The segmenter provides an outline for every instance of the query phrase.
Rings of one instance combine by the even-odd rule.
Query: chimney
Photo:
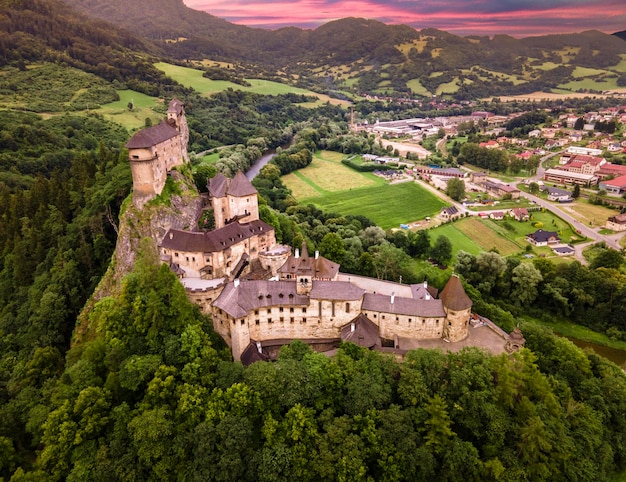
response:
[[[237,277],[235,280],[234,278],[234,287],[237,288],[239,287],[240,281]]]
[[[355,330],[355,324],[353,321],[351,324],[351,332],[354,332]]]
[[[428,284],[427,280],[424,280],[423,285],[426,290],[428,288]]]
[[[260,341],[257,341],[256,344],[257,349],[259,353],[262,353],[262,346]]]
[[[429,293],[426,293],[425,298],[426,301],[431,300],[431,297]]]
[[[298,248],[296,248],[295,253],[295,258],[299,258],[300,254],[300,252]]]
[[[395,292],[392,292],[391,297],[391,304],[394,304],[395,296]]]
[[[173,233],[171,232],[170,231],[169,236],[170,240],[173,239]]]
[[[319,257],[319,251],[316,250],[315,253],[315,259],[318,259]]]

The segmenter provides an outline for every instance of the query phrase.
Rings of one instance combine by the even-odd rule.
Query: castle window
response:
[[[279,311],[281,314],[284,310],[285,309],[281,306],[279,309]]]
[[[256,315],[260,314],[259,313],[259,310],[255,310],[254,313]]]
[[[195,257],[192,257],[192,262],[195,262]]]
[[[386,316],[384,315],[382,315],[382,319],[386,319]]]
[[[302,322],[305,323],[306,323],[306,317],[303,317]]]
[[[318,316],[322,317],[322,301],[319,301],[318,304]]]
[[[272,318],[268,318],[268,324],[271,324],[272,322]]]
[[[373,317],[376,318],[377,318],[377,314],[374,314]]]
[[[350,311],[350,303],[346,303],[345,308],[346,313],[349,313]]]
[[[206,263],[210,263],[210,258],[206,258]]]
[[[396,321],[399,321],[399,317],[397,315],[396,317]]]
[[[242,318],[240,324],[243,325],[245,324],[245,320],[243,319]]]
[[[290,307],[290,313],[294,313],[294,308],[292,307]]]
[[[331,304],[331,316],[335,317],[335,305],[334,300]]]
[[[282,315],[280,318],[281,323],[282,322],[284,322],[284,318]]]
[[[179,257],[179,253],[177,252],[174,253],[175,257]]]
[[[256,325],[259,325],[260,324],[260,320],[258,319],[256,319],[255,322]]]
[[[272,311],[271,308],[268,308],[267,310],[267,314],[271,314]]]
[[[294,316],[290,317],[290,323],[294,323],[294,317],[292,317]]]
[[[186,261],[189,262],[189,257],[185,257]]]
[[[439,321],[441,320],[437,319],[436,322],[436,324],[439,324]]]
[[[302,313],[306,313],[307,312],[307,308],[305,307],[302,308]]]
[[[409,323],[413,321],[412,320],[410,317],[408,320]]]

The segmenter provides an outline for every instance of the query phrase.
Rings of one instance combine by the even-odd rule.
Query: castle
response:
[[[160,257],[179,277],[190,299],[212,317],[214,328],[232,349],[233,359],[247,363],[274,358],[281,346],[295,339],[303,340],[322,352],[335,348],[342,341],[350,341],[371,349],[402,349],[403,340],[423,340],[444,339],[453,343],[467,338],[472,304],[457,276],[452,276],[441,293],[426,283],[407,285],[340,273],[340,266],[316,253],[309,255],[306,243],[294,252],[288,247],[277,244],[273,227],[259,219],[257,191],[243,173],[238,172],[231,180],[218,173],[207,185],[209,193],[204,210],[212,213],[216,225],[208,231],[169,229],[159,244]],[[170,103],[168,121],[136,133],[127,144],[133,177],[133,201],[139,208],[162,191],[168,170],[187,161],[186,144],[188,136],[182,103],[175,100]]]
[[[168,104],[167,119],[157,125],[143,129],[134,134],[126,145],[128,150],[133,182],[133,202],[137,208],[141,208],[145,203],[159,195],[164,188],[168,172],[174,167],[190,161],[187,151],[189,133],[183,103],[175,98]]]

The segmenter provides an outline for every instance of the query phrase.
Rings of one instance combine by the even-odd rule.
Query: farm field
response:
[[[168,76],[185,86],[190,87],[199,92],[205,95],[210,95],[225,90],[229,88],[266,95],[277,95],[291,93],[299,94],[316,97],[320,100],[315,103],[302,104],[308,106],[315,104],[320,105],[326,101],[336,105],[345,105],[350,103],[304,89],[294,87],[281,83],[258,79],[246,79],[252,86],[244,86],[228,81],[218,81],[209,79],[202,76],[203,71],[191,68],[178,66],[162,62],[154,64],[156,68],[162,71]]]
[[[452,223],[442,225],[429,231],[432,240],[442,234],[448,237],[452,243],[454,256],[460,249],[473,254],[477,254],[482,251],[497,250],[503,257],[523,252],[528,244],[525,239],[528,234],[535,232],[539,228],[534,226],[534,222],[540,222],[544,225],[540,228],[549,231],[556,231],[565,243],[582,239],[575,234],[566,222],[558,218],[549,212],[534,212],[532,222],[520,222],[510,219],[506,221],[496,221],[489,219],[480,219],[476,217],[465,218]],[[533,253],[552,256],[552,248],[544,247],[533,247]],[[509,230],[504,226],[507,222]]]
[[[575,218],[585,224],[593,227],[602,226],[604,225],[609,217],[618,213],[618,211],[602,206],[600,206],[578,201],[579,202],[561,206],[562,209]]]
[[[364,215],[384,229],[396,227],[403,223],[407,224],[435,214],[445,205],[443,201],[414,182],[380,185],[372,187],[353,189],[349,191],[340,191],[320,196],[303,199],[296,198],[303,204],[313,204],[326,211],[342,214]]]
[[[342,214],[359,214],[368,217],[383,229],[396,228],[401,224],[407,224],[435,214],[444,206],[444,202],[415,183],[411,182],[392,184],[370,173],[360,173],[340,163],[345,158],[344,154],[331,151],[317,151],[311,164],[307,167],[282,177],[283,181],[301,204],[313,204],[326,211]]]

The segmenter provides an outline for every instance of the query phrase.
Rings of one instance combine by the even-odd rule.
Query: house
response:
[[[449,206],[451,207],[446,207],[442,208],[439,214],[440,217],[445,220],[452,220],[460,217],[461,216],[461,212],[459,210],[456,206]]]
[[[548,193],[548,200],[550,201],[567,202],[572,200],[571,194],[569,191],[553,187],[544,187],[542,190]]]
[[[511,211],[511,215],[515,220],[520,221],[525,221],[529,219],[530,215],[527,209],[525,208],[515,208]]]
[[[496,149],[500,147],[500,144],[494,140],[490,140],[486,142],[481,142],[479,145],[479,147],[489,149]]]
[[[546,246],[560,243],[560,238],[556,232],[545,231],[539,228],[538,230],[531,234],[527,235],[526,240],[530,243],[536,246]]]
[[[511,195],[511,199],[519,199],[520,195],[520,191],[515,187],[500,183],[489,181],[487,181],[482,184],[486,191],[495,197],[503,197],[507,195]]]
[[[608,229],[617,232],[621,232],[626,231],[626,213],[621,214],[609,217],[605,226],[607,230]]]
[[[505,212],[501,211],[494,211],[489,214],[489,217],[494,220],[503,220],[505,216]]]
[[[626,175],[621,175],[621,176],[611,179],[604,180],[599,183],[599,189],[604,189],[608,194],[617,195],[622,195],[626,190]]]
[[[537,129],[528,132],[528,137],[536,138],[540,137],[542,133],[541,130]]]

